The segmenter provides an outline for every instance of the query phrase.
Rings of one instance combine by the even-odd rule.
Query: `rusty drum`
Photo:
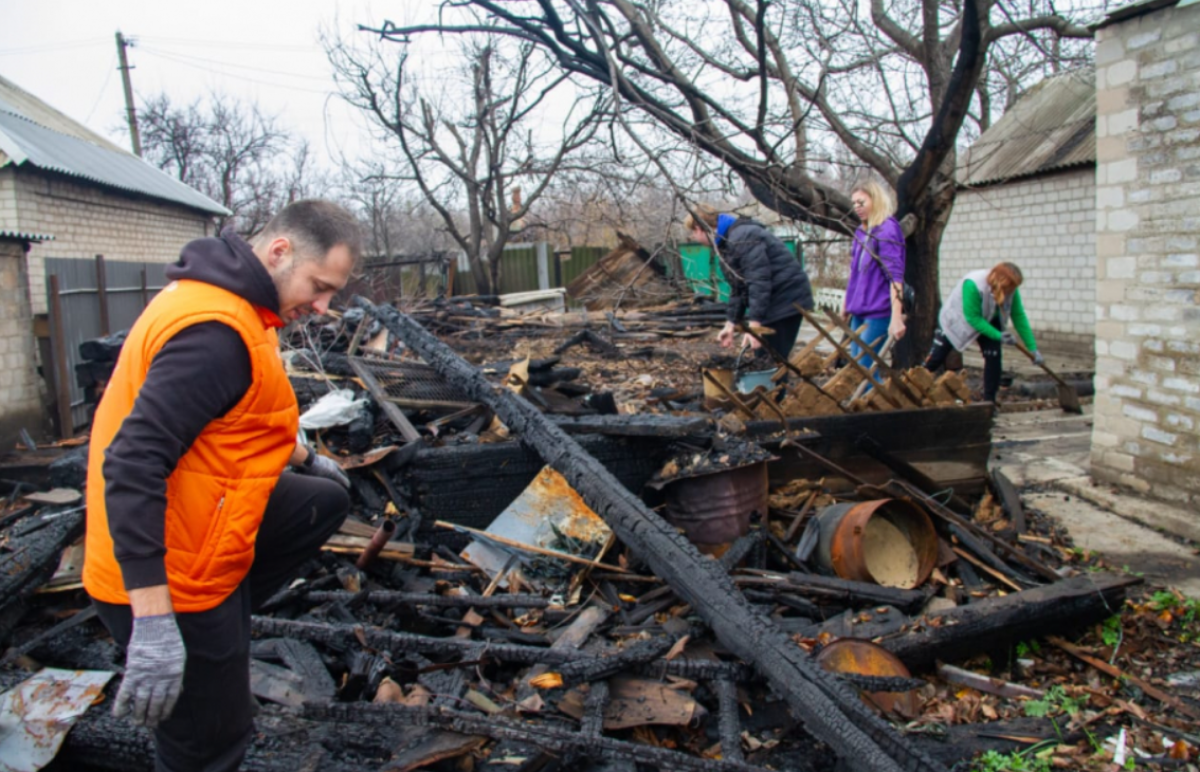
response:
[[[748,532],[752,513],[766,514],[768,506],[768,477],[766,460],[743,466],[675,480],[664,488],[665,498],[664,519],[682,530],[690,541],[698,545],[716,545],[731,542]]]
[[[835,504],[824,508],[818,515],[820,537],[816,553],[819,565],[842,578],[907,589],[915,588],[927,580],[934,567],[937,556],[937,535],[927,514],[916,506],[903,500],[882,499],[867,502]]]
[[[816,656],[817,663],[826,671],[886,677],[911,677],[909,670],[896,656],[882,647],[869,641],[844,637],[824,646]],[[910,720],[916,718],[921,713],[921,701],[916,691],[900,692],[870,692],[862,691],[860,695],[866,704],[884,714],[895,714]]]

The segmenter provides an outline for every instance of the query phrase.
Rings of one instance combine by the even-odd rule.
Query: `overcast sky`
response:
[[[362,123],[333,93],[332,71],[318,40],[321,28],[351,34],[358,23],[378,24],[386,17],[398,23],[436,7],[436,0],[247,0],[207,0],[184,3],[137,0],[5,0],[0,33],[0,74],[49,104],[126,148],[130,144],[123,126],[124,104],[114,36],[118,29],[137,43],[129,53],[135,95],[147,96],[164,91],[181,105],[216,90],[257,102],[269,113],[279,114],[282,125],[303,134],[322,158],[344,147],[354,156],[364,148],[358,127]]]

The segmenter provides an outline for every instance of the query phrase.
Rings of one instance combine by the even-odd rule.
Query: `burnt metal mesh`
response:
[[[356,361],[365,367],[377,380],[390,401],[401,406],[419,407],[434,406],[463,409],[476,404],[459,389],[449,384],[431,367],[422,363],[387,360],[371,357],[355,357]]]

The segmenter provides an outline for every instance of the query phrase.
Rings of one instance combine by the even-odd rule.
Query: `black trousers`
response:
[[[1000,384],[1002,372],[1002,342],[979,335],[977,341],[984,360],[983,399],[987,402],[995,402]],[[928,370],[934,373],[942,367],[953,346],[940,327],[935,330],[932,346],[923,366]]]
[[[269,499],[257,538],[254,563],[247,577],[232,594],[212,610],[176,615],[187,654],[182,693],[172,714],[155,729],[156,751],[155,772],[233,772],[238,769],[253,734],[253,700],[249,684],[250,615],[287,582],[302,563],[314,556],[324,542],[339,528],[350,506],[349,494],[336,482],[284,472]],[[99,616],[121,647],[127,645],[133,631],[130,606],[93,601]]]
[[[775,331],[769,335],[763,337],[764,342],[773,350],[777,352],[784,358],[788,358],[794,345],[804,317],[798,313],[764,325]],[[762,356],[769,357],[764,351]]]

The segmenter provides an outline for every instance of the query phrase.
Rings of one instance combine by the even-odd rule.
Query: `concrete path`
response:
[[[1081,417],[1054,410],[999,414],[994,428],[991,467],[1001,469],[1021,490],[1024,504],[1054,517],[1066,527],[1078,547],[1100,553],[1108,565],[1144,574],[1148,581],[1177,588],[1190,597],[1200,598],[1200,560],[1196,548],[1200,543],[1200,515],[1114,490],[1111,486],[1096,484],[1088,474],[1092,419],[1090,404]]]

